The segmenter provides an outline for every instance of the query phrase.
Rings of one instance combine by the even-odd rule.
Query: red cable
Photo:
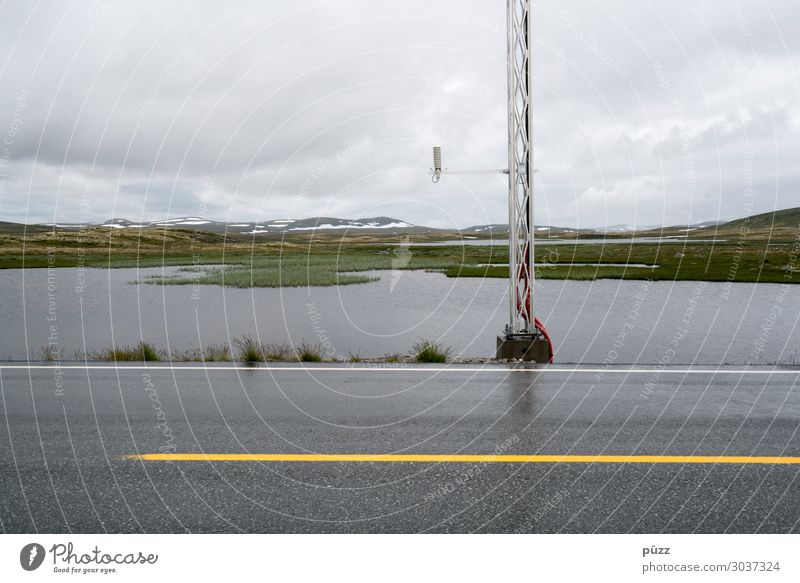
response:
[[[540,332],[548,343],[549,362],[551,365],[554,361],[554,347],[551,336],[542,322],[536,317],[534,317],[534,328]],[[530,315],[530,297],[528,296],[525,301],[526,307],[526,313]],[[517,305],[518,311],[521,304],[519,296],[517,294]]]
[[[552,364],[554,360],[554,348],[551,336],[541,321],[536,317],[534,317],[534,327],[541,333],[548,343],[549,363]],[[530,317],[531,315],[530,296],[528,295],[525,299],[526,316]],[[528,280],[527,273],[523,271],[523,265],[520,265],[518,273],[518,277],[521,277],[527,283]],[[517,306],[518,312],[521,306],[521,302],[517,291]],[[525,250],[525,256],[527,256],[527,244]]]
[[[554,348],[552,340],[550,335],[544,325],[539,319],[535,317],[534,321],[536,329],[540,331],[548,343],[549,357],[549,363],[552,364],[554,360]]]

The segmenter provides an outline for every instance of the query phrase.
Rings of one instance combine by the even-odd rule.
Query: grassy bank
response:
[[[622,244],[598,245],[538,246],[536,275],[541,279],[565,279],[580,280],[613,279],[639,280],[643,279],[672,281],[687,280],[746,282],[800,283],[800,261],[794,266],[792,247],[744,247],[739,245],[694,243],[683,245],[666,245]],[[145,282],[171,285],[209,284],[236,287],[276,287],[341,285],[367,282],[376,279],[358,272],[398,269],[419,269],[442,272],[449,277],[508,277],[507,255],[505,249],[473,246],[464,249],[451,247],[411,247],[404,250],[408,257],[398,262],[392,248],[371,247],[358,250],[349,249],[339,254],[283,254],[277,257],[247,258],[246,262],[213,267],[195,266],[174,276],[148,278]]]
[[[592,280],[596,279],[657,280],[679,280],[790,283],[800,283],[800,257],[796,248],[791,245],[741,245],[737,243],[710,244],[702,243],[656,245],[642,244],[620,244],[557,246],[538,245],[537,277],[544,279]],[[452,277],[508,277],[508,268],[505,264],[446,269],[445,273]],[[634,264],[634,266],[603,265],[603,264]],[[643,264],[653,267],[640,267],[636,264]]]
[[[145,341],[141,341],[133,345],[118,345],[90,352],[74,354],[74,361],[128,362],[132,361],[205,362],[234,362],[246,364],[254,364],[270,362],[337,362],[360,363],[378,362],[397,363],[444,363],[450,361],[451,348],[427,339],[421,339],[413,344],[409,352],[405,354],[393,354],[380,357],[365,357],[360,354],[350,354],[346,356],[330,354],[324,344],[302,341],[297,345],[275,342],[269,343],[250,336],[241,336],[233,339],[230,345],[224,344],[208,344],[201,349],[179,350],[173,348],[165,349]],[[41,348],[41,360],[51,362],[59,362],[65,359],[64,355],[57,353],[48,344]]]
[[[240,235],[234,236],[175,229],[109,230],[87,229],[83,231],[34,233],[26,236],[0,235],[0,267],[137,267],[188,266],[175,275],[144,278],[141,282],[168,285],[221,285],[235,287],[329,286],[367,283],[376,279],[369,271],[405,269],[418,269],[442,272],[449,277],[508,277],[507,250],[504,246],[416,246],[406,237],[397,236],[393,245],[390,237],[306,236],[256,238]],[[543,279],[564,279],[585,280],[604,279],[701,280],[710,281],[800,283],[800,239],[787,236],[779,240],[727,234],[731,238],[713,243],[688,241],[668,244],[632,244],[611,239],[605,244],[550,245],[545,240],[536,242],[537,276]],[[632,264],[646,264],[655,267],[637,267]]]

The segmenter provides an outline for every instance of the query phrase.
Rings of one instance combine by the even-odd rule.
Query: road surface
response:
[[[598,367],[514,369],[505,366],[404,366],[389,368],[278,365],[269,367],[133,365],[52,365],[9,363],[0,366],[0,527],[6,532],[800,532],[800,369]]]

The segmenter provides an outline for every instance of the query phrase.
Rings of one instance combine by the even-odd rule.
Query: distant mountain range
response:
[[[186,228],[217,233],[255,234],[270,234],[353,230],[360,231],[423,233],[452,232],[459,229],[441,229],[411,224],[405,221],[389,217],[378,217],[351,219],[328,217],[316,217],[301,219],[281,219],[253,222],[238,221],[234,222],[215,221],[199,217],[181,217],[158,221],[132,221],[122,218],[115,218],[102,223],[88,225],[118,229],[169,228]],[[488,236],[498,235],[506,236],[508,232],[508,224],[488,224],[468,227],[460,230],[461,233]],[[575,229],[546,226],[537,226],[535,230],[544,234],[566,234],[579,232]],[[85,228],[87,225],[68,223],[48,223],[36,226],[69,230]]]
[[[508,224],[477,225],[461,229],[440,229],[416,225],[390,217],[378,217],[351,219],[328,217],[316,217],[301,219],[279,219],[264,221],[244,221],[226,222],[209,220],[201,217],[180,217],[165,220],[138,222],[116,217],[101,224],[49,223],[28,226],[37,229],[79,229],[92,226],[120,229],[165,228],[181,228],[220,233],[247,234],[251,235],[335,231],[355,231],[393,233],[450,233],[457,231],[466,236],[484,237],[491,236],[507,236]],[[745,224],[750,228],[800,227],[800,207],[759,214],[731,221],[708,221],[685,225],[675,225],[667,227],[640,227],[635,229],[625,225],[614,225],[603,228],[576,228],[541,225],[534,226],[536,234],[543,237],[576,236],[589,236],[596,234],[648,233],[661,230],[696,235],[707,229],[735,228]],[[0,223],[0,233],[21,230],[25,226],[12,223]]]
[[[117,229],[166,228],[185,228],[220,233],[255,234],[348,230],[387,231],[405,231],[422,232],[436,230],[423,227],[418,227],[409,223],[388,217],[380,217],[353,219],[344,219],[329,217],[318,217],[302,219],[278,219],[265,221],[249,222],[242,221],[230,222],[213,221],[200,217],[181,217],[159,221],[136,222],[121,218],[111,219],[101,224],[90,225]],[[79,229],[87,226],[73,223],[57,223],[42,225],[64,229]]]

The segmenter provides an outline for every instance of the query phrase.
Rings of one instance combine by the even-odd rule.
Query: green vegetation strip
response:
[[[451,277],[508,277],[507,250],[504,246],[477,245],[453,246],[416,246],[406,237],[395,236],[397,244],[361,236],[358,240],[331,237],[269,238],[235,237],[181,230],[143,230],[138,233],[88,229],[87,233],[75,232],[35,233],[22,240],[17,235],[0,235],[0,267],[100,267],[104,268],[186,266],[174,274],[142,277],[140,283],[167,285],[220,285],[238,288],[328,286],[369,283],[380,276],[370,272],[399,269],[436,271]],[[794,228],[780,240],[740,237],[734,232],[726,233],[727,240],[715,242],[647,243],[609,242],[602,244],[581,244],[553,245],[541,240],[536,245],[537,277],[543,279],[701,280],[706,281],[800,283],[800,237]],[[656,265],[652,267],[610,265],[619,263]]]
[[[201,349],[178,351],[174,349],[165,350],[143,340],[133,345],[118,345],[105,349],[84,353],[75,353],[73,356],[75,361],[101,361],[122,362],[137,361],[236,362],[253,365],[265,362],[391,362],[446,363],[450,358],[451,348],[427,339],[422,339],[413,344],[409,354],[387,354],[382,357],[366,359],[360,354],[351,354],[345,358],[334,358],[323,343],[310,343],[303,341],[296,345],[284,343],[266,343],[250,336],[243,336],[234,339],[230,346],[226,344],[208,344]],[[41,347],[41,357],[43,361],[58,362],[65,360],[65,355],[60,353],[49,344]]]

